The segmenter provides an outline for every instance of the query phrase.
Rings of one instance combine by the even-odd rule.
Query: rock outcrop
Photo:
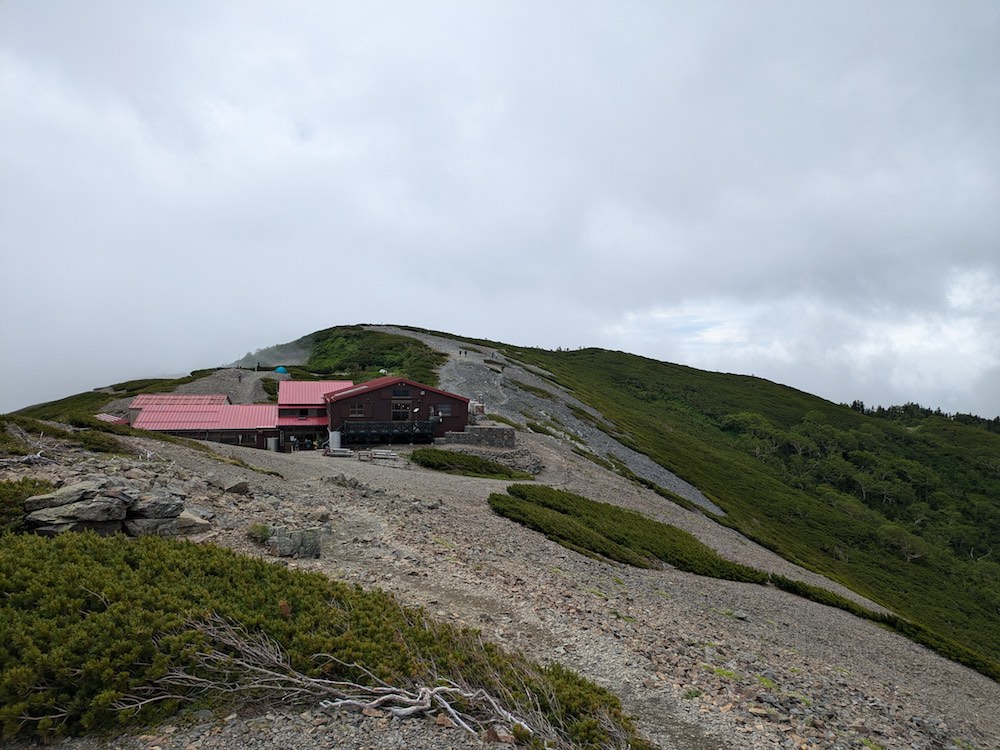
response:
[[[40,535],[53,536],[69,531],[91,530],[107,535],[123,532],[132,536],[154,535],[173,536],[196,534],[211,529],[211,522],[185,509],[186,492],[178,487],[155,487],[148,490],[127,480],[104,477],[65,485],[49,493],[28,498],[24,505],[26,527]]]

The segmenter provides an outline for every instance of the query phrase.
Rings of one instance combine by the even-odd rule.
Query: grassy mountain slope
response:
[[[287,365],[299,365],[303,371],[318,375],[346,375],[359,382],[375,378],[384,370],[433,386],[438,382],[437,369],[444,360],[443,356],[413,338],[384,332],[367,330],[361,325],[335,327],[314,332],[289,343],[266,348],[246,356],[236,364],[253,367],[256,362],[264,362],[266,366]]]
[[[1000,660],[1000,567],[985,555],[1000,538],[1000,436],[937,417],[916,430],[907,430],[796,390],[752,377],[705,372],[622,353],[593,349],[559,352],[505,347],[510,356],[549,371],[578,398],[598,410],[616,426],[620,439],[700,488],[728,514],[722,521],[800,565],[827,575],[951,641],[966,645],[993,662]]]
[[[554,352],[479,341],[546,372],[612,423],[615,437],[698,487],[727,513],[721,520],[790,560],[832,578],[951,642],[963,644],[992,663],[1000,662],[1000,564],[991,550],[1000,549],[1000,435],[936,415],[903,426],[755,377],[707,372],[622,353],[593,349]],[[347,373],[361,381],[385,369],[434,385],[443,356],[413,338],[352,326],[317,331],[286,346],[303,354],[303,373]],[[171,390],[183,381],[135,381],[21,411],[39,419],[61,419],[98,410],[107,400],[157,390]]]
[[[437,368],[444,362],[444,356],[413,338],[365,329],[361,326],[343,326],[317,331],[290,343],[268,348],[247,356],[236,364],[252,368],[258,360],[269,366],[282,364],[287,366],[296,380],[322,379],[342,375],[359,382],[379,377],[381,369],[433,386],[438,384]],[[129,381],[21,409],[16,413],[36,419],[68,421],[92,416],[113,401],[146,393],[172,392],[179,386],[209,375],[213,370],[196,370],[186,377],[174,379],[155,378]],[[274,359],[283,354],[290,359]]]

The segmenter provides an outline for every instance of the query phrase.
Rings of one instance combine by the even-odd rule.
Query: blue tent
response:
[[[283,366],[279,366],[273,370],[277,373],[288,373],[288,370]]]

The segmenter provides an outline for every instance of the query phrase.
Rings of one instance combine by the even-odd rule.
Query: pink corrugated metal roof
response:
[[[277,421],[277,405],[179,405],[143,408],[133,424],[136,428],[158,431],[203,431],[226,430],[252,430],[260,428],[275,428]]]
[[[207,404],[209,405],[166,405],[145,407],[135,419],[133,426],[140,429],[155,430],[208,430],[215,429],[219,422],[219,412],[224,406]]]
[[[324,402],[324,395],[333,392],[352,387],[354,382],[349,380],[327,381],[304,381],[287,380],[279,382],[278,401],[279,406],[322,406]]]
[[[220,405],[229,403],[229,397],[225,394],[195,394],[173,393],[165,393],[161,394],[141,394],[136,396],[129,407],[136,410],[154,406],[187,405],[195,406],[200,405]]]
[[[396,376],[385,376],[359,384],[350,388],[346,388],[333,393],[326,394],[325,400],[332,402],[337,401],[360,394],[393,386],[405,386],[417,390],[423,390],[469,402],[468,398],[461,396]]]
[[[234,405],[222,407],[219,414],[220,423],[217,429],[230,429],[234,430],[243,429],[273,428],[277,425],[278,413],[278,405],[268,404],[254,404],[250,405]]]

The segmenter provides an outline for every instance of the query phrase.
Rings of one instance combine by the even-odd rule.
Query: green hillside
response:
[[[599,350],[545,351],[480,340],[527,365],[541,369],[607,418],[615,437],[693,484],[726,512],[719,520],[794,562],[834,579],[919,625],[939,652],[949,653],[948,643],[963,644],[1000,670],[1000,450],[1000,435],[991,430],[996,421],[950,418],[934,411],[897,408],[872,412],[859,403],[852,408],[758,378],[707,372],[618,352]],[[377,376],[381,368],[434,386],[443,356],[413,338],[353,326],[325,329],[300,338],[293,348],[309,353],[295,377],[347,374],[358,381]],[[134,381],[23,410],[20,414],[40,419],[79,420],[115,398],[174,387],[208,372],[199,371],[179,381]],[[113,429],[87,421],[92,429]]]
[[[698,487],[727,513],[721,520],[792,561],[829,576],[949,641],[967,645],[993,663],[1000,661],[1000,566],[989,551],[1000,548],[1000,435],[940,417],[926,418],[918,428],[907,428],[760,378],[706,372],[622,353],[592,349],[559,352],[504,347],[508,355],[530,365],[545,368],[580,400],[595,408],[616,426],[616,437]]]

